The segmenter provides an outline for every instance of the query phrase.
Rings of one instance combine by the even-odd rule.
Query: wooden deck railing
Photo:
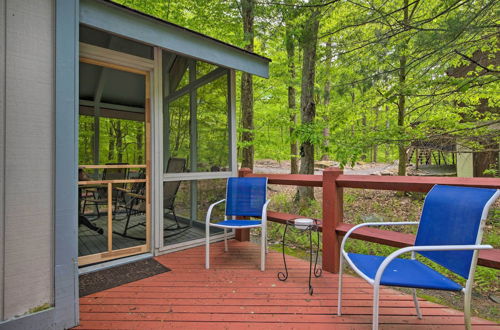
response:
[[[344,175],[342,170],[338,168],[326,168],[321,175],[296,175],[274,174],[255,174],[249,169],[243,169],[239,170],[239,176],[252,177],[267,177],[270,184],[304,186],[321,187],[323,191],[323,219],[319,219],[321,223],[323,250],[323,269],[330,272],[337,273],[339,269],[339,259],[341,238],[353,225],[343,222],[343,188],[354,188],[419,192],[428,192],[436,184],[482,187],[500,189],[500,178],[476,178],[393,176]],[[413,245],[415,239],[414,235],[385,230],[370,228],[362,228],[351,237],[358,239],[387,245],[400,248]],[[484,250],[479,253],[478,265],[500,269],[500,248],[491,250]],[[297,215],[268,211],[268,220],[280,223],[302,217]],[[248,230],[241,230],[235,237],[240,240],[248,240]]]

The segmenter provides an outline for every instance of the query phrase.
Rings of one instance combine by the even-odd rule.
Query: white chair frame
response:
[[[470,307],[471,303],[472,285],[477,264],[477,259],[479,250],[493,249],[492,245],[480,245],[486,218],[490,207],[500,195],[500,190],[497,190],[484,207],[481,217],[481,221],[475,245],[450,245],[428,246],[412,246],[399,249],[392,253],[382,262],[377,271],[374,279],[369,278],[356,267],[349,257],[345,249],[346,240],[351,236],[351,234],[360,228],[370,226],[414,225],[419,225],[419,222],[389,222],[363,223],[355,226],[348,231],[344,237],[341,244],[339,279],[338,308],[337,314],[341,316],[342,286],[342,282],[344,259],[357,274],[373,286],[373,309],[372,330],[378,330],[379,318],[379,305],[380,283],[383,274],[388,265],[399,256],[406,253],[411,252],[411,258],[415,260],[415,252],[424,251],[442,251],[465,250],[474,250],[468,278],[465,287],[461,290],[464,294],[464,312],[465,326],[467,330],[471,330],[471,311]],[[422,319],[422,315],[420,310],[416,293],[416,289],[413,289],[413,298],[418,319]]]
[[[216,205],[220,204],[226,201],[226,199],[222,199],[210,205],[206,217],[205,259],[205,268],[208,269],[210,268],[210,227],[224,228],[224,236],[225,252],[228,252],[227,231],[229,229],[238,229],[261,228],[261,261],[260,270],[265,272],[265,267],[267,248],[267,207],[270,201],[271,200],[266,200],[263,206],[262,210],[261,219],[261,223],[257,225],[239,226],[234,226],[222,225],[215,223],[210,222],[211,218],[211,214],[213,209]],[[227,216],[224,216],[224,220],[228,220]]]

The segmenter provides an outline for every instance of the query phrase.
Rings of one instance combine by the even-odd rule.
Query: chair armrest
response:
[[[263,226],[267,221],[267,210],[268,204],[269,204],[271,200],[266,200],[265,204],[263,206],[261,219],[262,223]]]
[[[208,227],[210,223],[211,214],[214,207],[219,204],[226,201],[224,200],[226,199],[222,199],[210,205],[208,211],[207,210],[206,221],[206,226]]]
[[[348,237],[355,231],[360,228],[368,226],[381,226],[388,225],[386,226],[397,225],[417,225],[420,223],[418,222],[369,222],[365,223],[359,224],[350,229],[345,235],[342,241],[341,246],[341,252],[344,253],[344,248]]]
[[[138,194],[134,193],[129,192],[125,193],[129,196],[136,198],[145,200],[147,198],[143,195]]]
[[[384,260],[380,265],[375,276],[374,281],[375,285],[379,284],[384,271],[389,264],[400,255],[410,252],[436,251],[445,251],[468,250],[480,250],[493,249],[492,245],[439,245],[437,246],[414,246],[402,248],[395,251],[388,256]]]

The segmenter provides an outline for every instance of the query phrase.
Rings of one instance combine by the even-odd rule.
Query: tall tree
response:
[[[254,138],[253,101],[253,80],[251,74],[244,72],[241,79],[241,118],[243,131],[242,134],[242,167],[253,169],[254,161]],[[241,0],[241,12],[243,21],[244,41],[244,48],[249,51],[254,51],[254,16],[255,0]]]
[[[291,174],[298,174],[298,146],[294,136],[295,127],[297,123],[296,102],[296,97],[295,80],[296,76],[295,59],[295,50],[296,46],[295,37],[293,33],[293,29],[290,21],[285,21],[286,28],[285,37],[285,41],[287,56],[287,64],[289,77],[287,91],[288,89],[288,108],[290,115],[290,126],[289,130],[290,136],[290,154],[291,168],[290,170]]]
[[[318,8],[310,9],[310,14],[305,23],[301,39],[301,45],[303,54],[303,58],[301,82],[301,101],[300,105],[301,119],[301,125],[308,127],[313,127],[315,123],[316,109],[316,105],[314,99],[314,93],[316,57],[320,12]],[[301,155],[300,174],[314,174],[314,142],[309,138],[301,140]],[[314,199],[314,191],[312,187],[299,187],[297,191],[296,199],[301,201]]]
[[[401,50],[399,58],[399,66],[398,70],[399,74],[399,78],[398,83],[399,83],[398,100],[398,126],[402,135],[406,134],[405,133],[406,105],[406,89],[405,89],[407,74],[407,57],[406,52],[408,40],[404,40],[401,45]],[[398,175],[402,176],[406,175],[407,147],[405,142],[401,141],[398,145],[398,156],[399,160],[398,171]],[[410,24],[408,5],[408,0],[403,0],[403,17],[402,24],[404,29],[407,29]]]
[[[143,164],[144,160],[143,145],[143,138],[144,128],[142,124],[138,125],[136,124],[135,128],[136,128],[135,132],[136,136],[136,144],[138,152],[137,159],[137,164]]]
[[[323,94],[323,101],[324,111],[322,117],[326,125],[323,128],[322,135],[323,133],[323,146],[322,151],[321,160],[329,160],[329,143],[330,129],[328,125],[329,120],[328,116],[330,109],[329,109],[331,94],[331,71],[333,56],[332,48],[333,46],[333,37],[330,37],[326,43],[325,64],[325,78]]]

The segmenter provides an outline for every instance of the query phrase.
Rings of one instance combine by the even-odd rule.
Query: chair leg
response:
[[[94,202],[94,205],[96,209],[97,217],[98,218],[100,218],[100,214],[99,207],[97,202]],[[94,191],[92,194],[92,195],[94,199],[97,199],[97,197]]]
[[[422,319],[422,314],[420,309],[418,300],[417,296],[416,289],[413,289],[413,299],[415,306],[418,319]]]
[[[206,234],[205,241],[206,239],[205,246],[205,268],[208,269],[210,268],[210,251],[209,253],[210,245],[210,226],[208,222],[206,224]]]
[[[341,251],[340,256],[339,267],[339,271],[338,294],[338,308],[337,315],[339,316],[343,315],[341,313],[342,294],[343,276],[343,255]]]
[[[266,253],[266,228],[262,227],[261,234],[261,271],[265,271]]]
[[[376,283],[378,284],[374,284],[373,295],[373,309],[372,330],[378,330],[379,316],[379,294],[380,284]]]
[[[132,211],[130,211],[132,210],[127,208],[127,218],[123,233],[123,236],[126,236],[128,229],[130,219]]]
[[[225,248],[225,252],[228,252],[228,248],[227,235],[227,228],[224,228],[224,240]]]
[[[471,291],[466,289],[464,293],[464,314],[465,328],[468,330],[472,329],[471,320]]]
[[[269,252],[267,237],[267,227],[265,230],[265,253],[268,254]]]

